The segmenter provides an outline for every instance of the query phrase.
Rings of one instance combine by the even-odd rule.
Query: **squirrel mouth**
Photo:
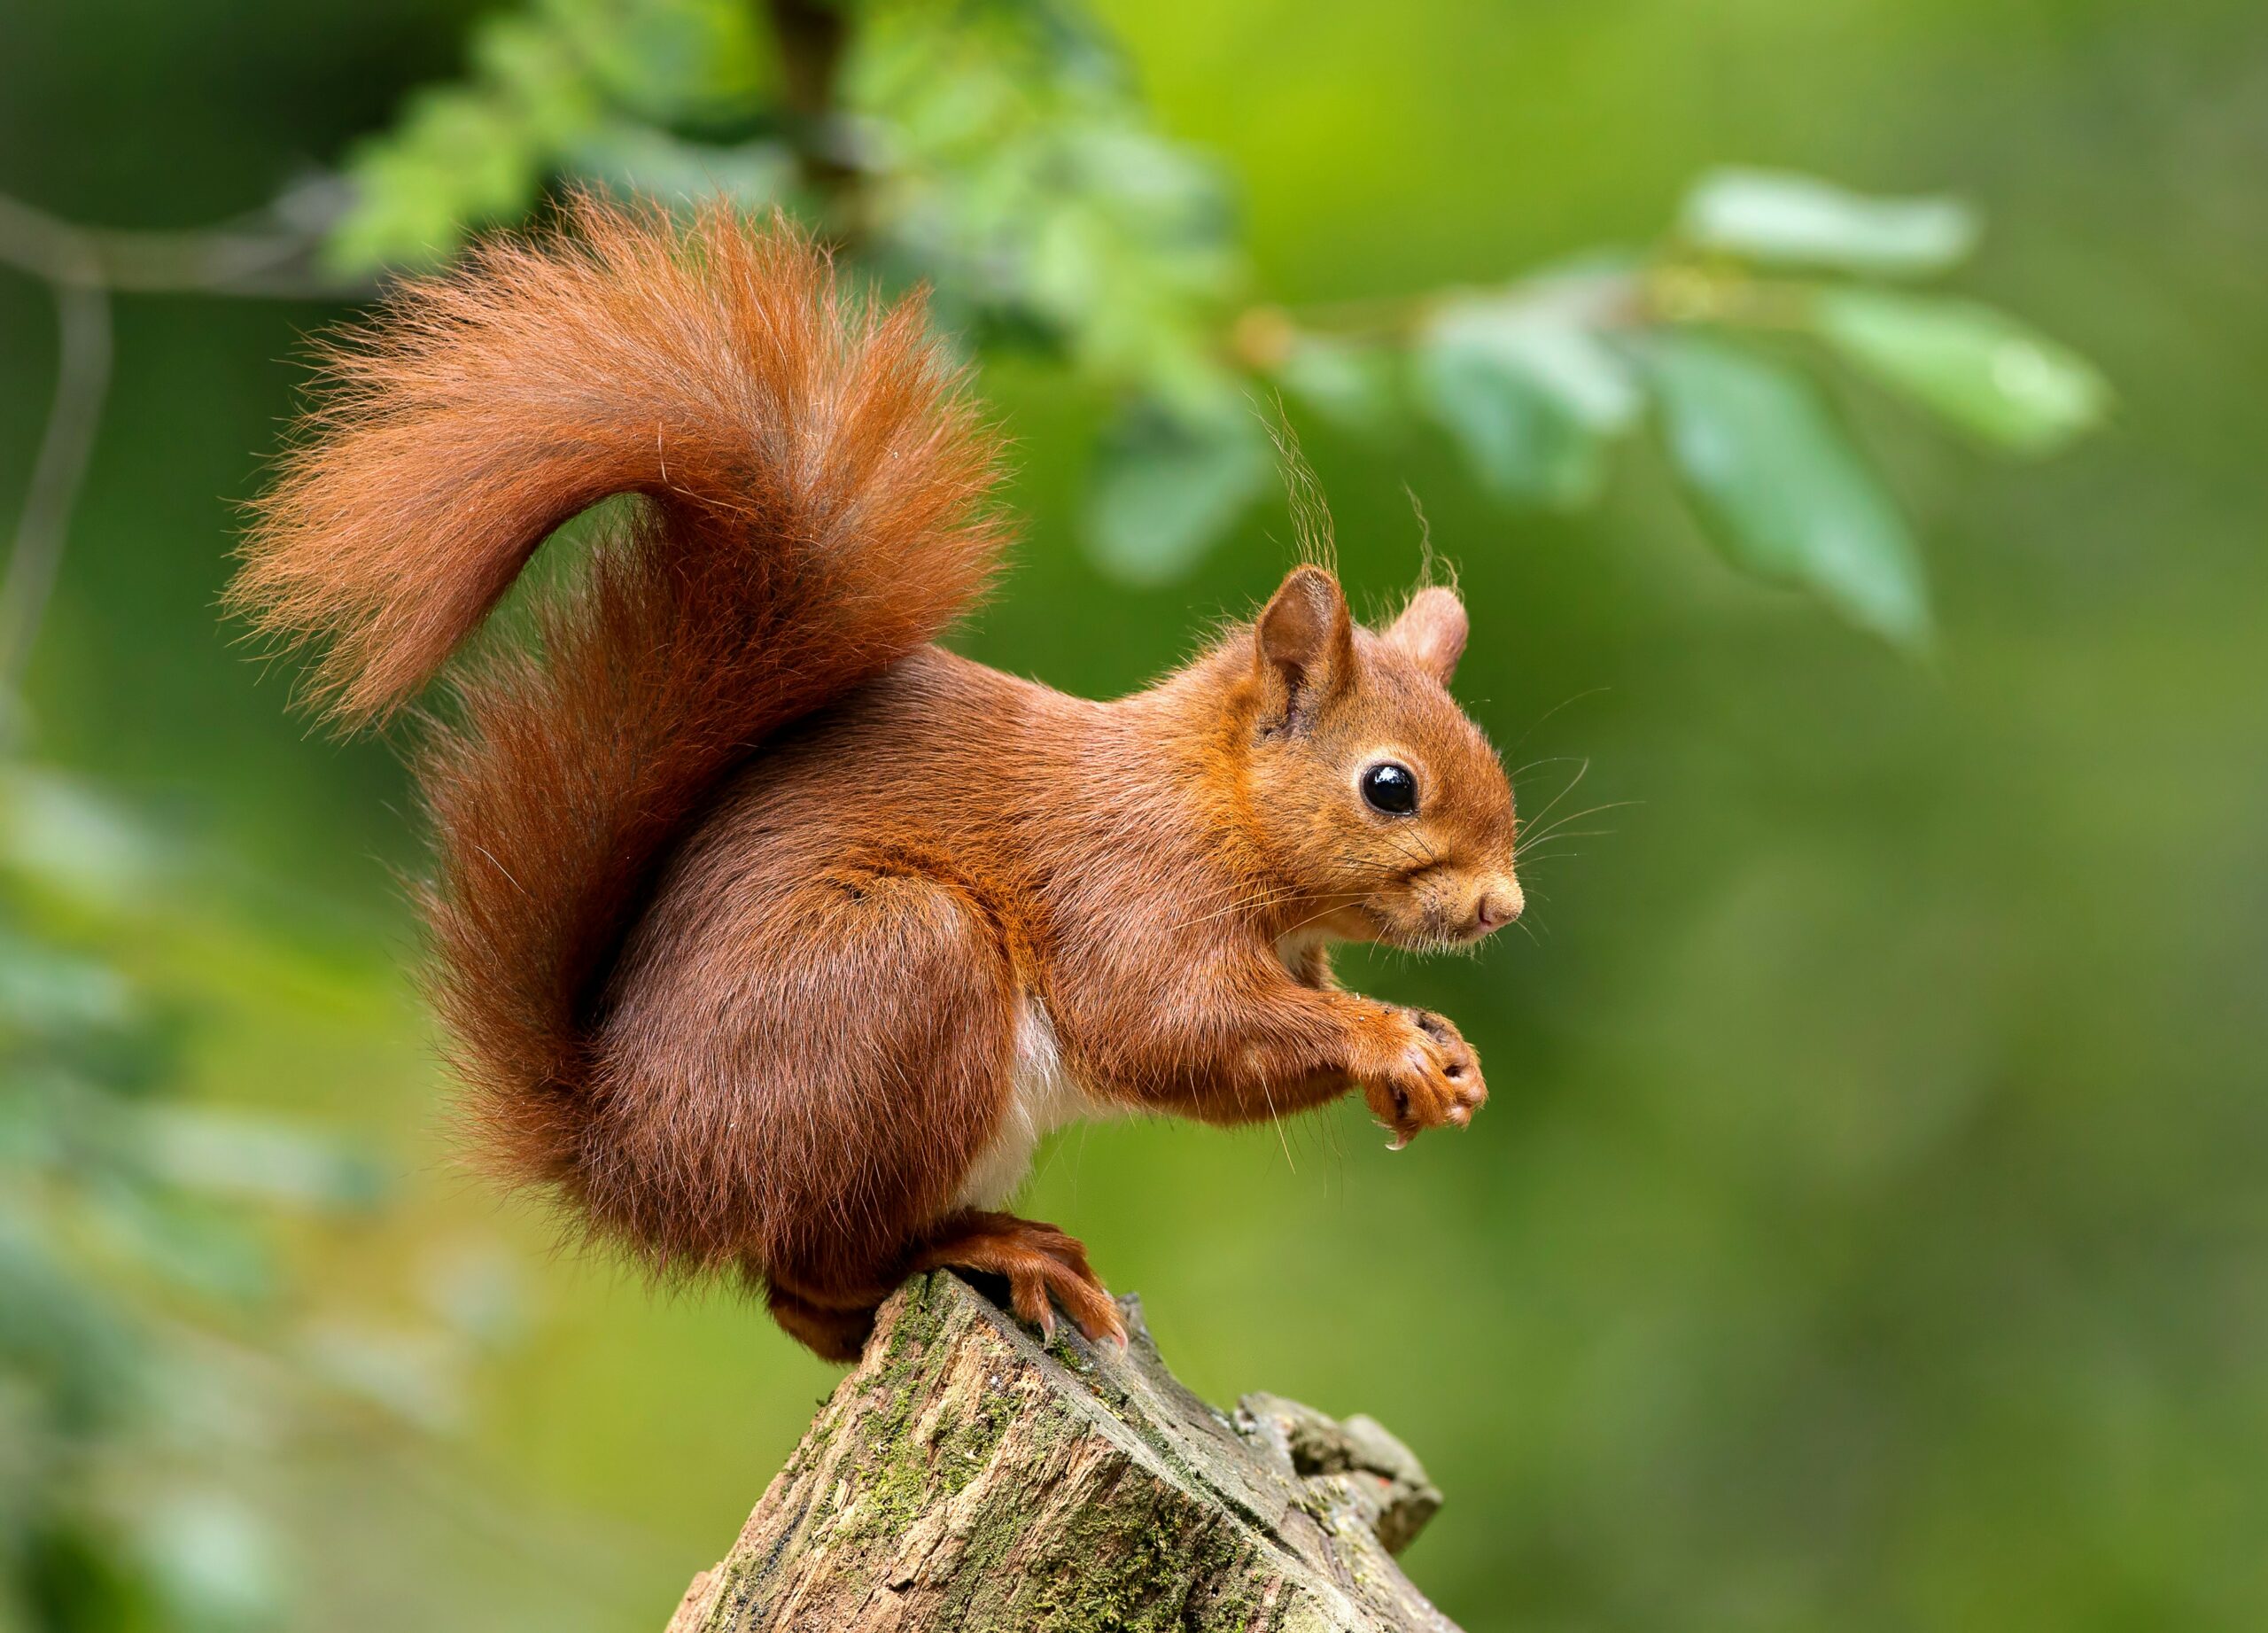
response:
[[[1373,942],[1400,950],[1421,953],[1452,950],[1466,945],[1468,937],[1459,929],[1434,913],[1412,914],[1412,921],[1399,920],[1366,903],[1362,905],[1361,912],[1374,929]]]

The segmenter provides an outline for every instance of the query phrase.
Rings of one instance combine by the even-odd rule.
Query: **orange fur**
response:
[[[976,1194],[1048,1095],[1231,1123],[1294,1112],[1357,1085],[1398,1137],[1467,1119],[1486,1094],[1472,1053],[1447,1021],[1335,989],[1321,942],[1348,936],[1428,947],[1477,937],[1517,913],[1511,796],[1496,757],[1445,692],[1465,630],[1452,593],[1427,589],[1387,631],[1356,628],[1327,572],[1297,569],[1260,618],[1147,692],[1097,704],[997,673],[927,644],[983,587],[1003,536],[985,506],[995,453],[910,304],[876,311],[841,294],[822,256],[783,227],[752,232],[722,205],[680,229],[661,214],[582,202],[560,236],[489,245],[459,274],[406,286],[375,330],[331,354],[331,393],[261,508],[231,600],[267,634],[320,647],[312,698],[344,725],[386,719],[476,628],[549,533],[602,497],[637,494],[636,518],[600,544],[579,585],[543,610],[536,649],[481,656],[458,679],[455,719],[431,727],[416,766],[440,851],[429,896],[437,997],[485,1148],[509,1178],[551,1190],[660,1269],[737,1271],[763,1285],[783,1326],[823,1354],[855,1354],[874,1306],[910,1268],[947,1263],[1006,1277],[1021,1314],[1045,1318],[1051,1293],[1091,1334],[1116,1323],[1077,1242]],[[1364,771],[1386,758],[1412,768],[1420,807],[1392,815],[1365,802]]]

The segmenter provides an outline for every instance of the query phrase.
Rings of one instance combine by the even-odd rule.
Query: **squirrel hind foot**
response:
[[[1124,1351],[1129,1339],[1116,1304],[1089,1264],[1082,1242],[1052,1225],[1002,1213],[971,1211],[947,1220],[935,1232],[912,1267],[917,1271],[948,1268],[1000,1277],[1009,1283],[1012,1310],[1021,1320],[1039,1329],[1044,1341],[1054,1336],[1054,1306],[1060,1305],[1091,1343],[1110,1342]]]

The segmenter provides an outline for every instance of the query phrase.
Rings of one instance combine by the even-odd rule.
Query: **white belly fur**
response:
[[[1075,1122],[1115,1116],[1122,1109],[1094,1095],[1065,1068],[1054,1028],[1041,1003],[1027,997],[1019,1014],[1014,1068],[1008,1101],[991,1135],[965,1174],[954,1201],[958,1206],[990,1209],[1003,1208],[1027,1178],[1037,1147],[1047,1134]]]

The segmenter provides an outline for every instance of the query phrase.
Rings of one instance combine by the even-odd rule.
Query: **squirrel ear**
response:
[[[1448,685],[1467,642],[1470,620],[1456,592],[1439,586],[1418,590],[1384,635],[1387,641],[1441,684]]]
[[[1340,690],[1353,678],[1354,653],[1351,619],[1340,588],[1330,573],[1314,565],[1303,565],[1291,572],[1260,616],[1255,629],[1256,664],[1270,684],[1285,720],[1295,723]]]

